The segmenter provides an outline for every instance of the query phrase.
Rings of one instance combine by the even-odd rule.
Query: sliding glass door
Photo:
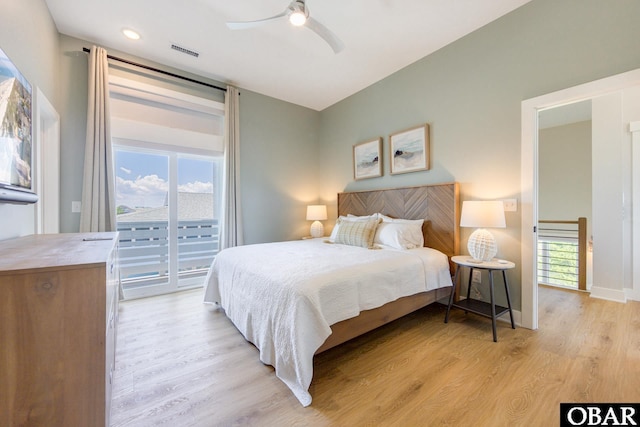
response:
[[[177,160],[177,201],[176,205],[177,231],[177,255],[178,287],[199,286],[219,249],[219,214],[220,199],[214,199],[215,195],[220,193],[220,186],[214,187],[215,183],[220,182],[218,175],[219,165],[217,160],[212,158],[199,158],[179,156]]]
[[[213,155],[194,154],[181,151],[176,147],[149,148],[149,144],[129,144],[121,140],[115,148],[117,227],[120,234],[120,256],[121,276],[126,297],[131,298],[154,295],[202,285],[208,268],[219,249],[218,245],[221,169],[221,158]]]

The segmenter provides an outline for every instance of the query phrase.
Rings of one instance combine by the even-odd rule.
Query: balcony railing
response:
[[[132,222],[118,221],[117,226],[119,234],[119,257],[121,278],[125,287],[129,286],[144,285],[167,277],[169,269],[169,234],[167,221],[138,221]],[[219,249],[219,233],[218,220],[197,220],[179,221],[177,230],[178,236],[178,277],[184,277],[198,275],[205,275]]]
[[[587,271],[587,218],[581,217],[576,221],[550,220],[540,220],[538,243],[538,279],[540,283],[558,286],[563,286],[586,291]]]

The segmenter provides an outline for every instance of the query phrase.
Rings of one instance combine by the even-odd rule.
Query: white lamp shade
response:
[[[484,228],[506,228],[506,223],[504,213],[503,201],[463,201],[460,225],[462,227],[479,227],[470,236],[467,247],[470,255],[476,260],[481,261],[489,261],[493,259],[497,253],[497,244],[492,234]]]
[[[322,237],[324,234],[324,229],[323,224],[319,221],[327,219],[327,214],[326,205],[309,205],[307,208],[307,212],[306,219],[309,220],[314,221],[310,228],[310,235],[315,238]]]
[[[308,205],[307,210],[306,219],[314,221],[319,220],[327,220],[327,212],[326,205]]]
[[[502,201],[464,201],[463,203],[460,224],[461,227],[487,228],[506,228],[506,223],[504,213],[504,206]]]

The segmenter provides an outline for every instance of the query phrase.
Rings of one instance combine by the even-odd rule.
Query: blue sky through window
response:
[[[154,207],[163,206],[169,187],[168,179],[169,163],[168,155],[137,152],[121,150],[116,150],[115,157],[116,181],[116,206],[122,205],[132,208]],[[178,192],[212,193],[214,186],[214,173],[216,165],[212,160],[200,158],[178,157]]]

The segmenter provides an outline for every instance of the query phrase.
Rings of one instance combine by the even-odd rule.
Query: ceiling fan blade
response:
[[[311,17],[308,17],[305,26],[306,26],[313,31],[328,43],[336,54],[343,50],[344,44],[335,34],[322,24],[318,21]]]
[[[281,13],[271,17],[259,20],[252,21],[238,22],[227,22],[226,24],[230,29],[235,30],[252,28],[266,23],[270,21],[278,19],[286,16],[289,14],[289,10],[287,9]]]

